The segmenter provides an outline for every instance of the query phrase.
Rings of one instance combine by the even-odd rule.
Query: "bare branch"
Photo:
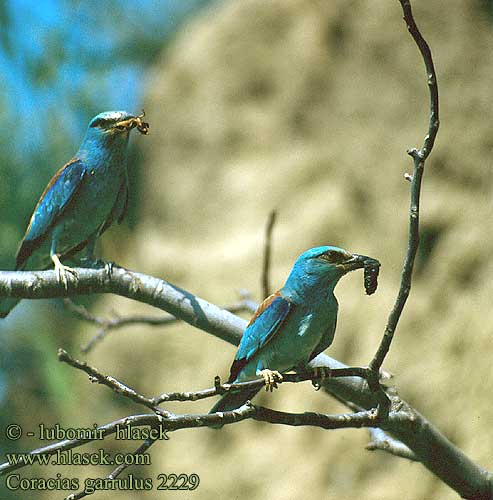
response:
[[[164,416],[172,416],[172,414],[157,407],[153,400],[145,397],[135,391],[113,377],[104,375],[95,368],[70,356],[65,350],[59,348],[58,353],[58,360],[64,362],[75,368],[83,371],[89,375],[91,382],[96,382],[110,388],[115,392],[137,403],[145,406],[157,413]]]
[[[488,471],[476,464],[444,436],[423,416],[404,401],[394,395],[392,399],[391,409],[397,408],[399,418],[391,411],[385,425],[377,425],[412,450],[418,460],[427,468],[464,498],[475,500],[491,500],[493,496],[493,477]],[[375,394],[369,390],[367,382],[360,378],[350,377],[345,379],[331,378],[323,383],[324,390],[330,394],[336,394],[339,399],[350,402],[358,407],[368,409],[375,405]],[[344,367],[341,363],[327,356],[320,355],[312,361],[311,366],[319,366],[327,364],[331,368]]]
[[[430,111],[429,128],[428,133],[425,138],[423,146],[419,153],[422,160],[426,160],[432,150],[439,127],[439,100],[437,79],[432,56],[429,46],[421,34],[415,22],[411,7],[410,0],[399,0],[403,10],[405,22],[411,35],[418,46],[424,62],[427,74],[427,83],[429,88],[430,98]]]
[[[393,455],[413,461],[419,461],[419,460],[412,450],[401,442],[393,438],[387,434],[381,429],[377,428],[370,428],[369,430],[372,441],[367,444],[365,448],[370,451],[381,450],[389,453]]]
[[[417,457],[408,447],[398,440],[394,438],[378,427],[368,428],[371,440],[365,447],[369,451],[382,450],[394,455],[414,461],[418,461]],[[332,397],[333,397],[352,411],[355,412],[359,412],[363,411],[363,408],[349,401],[342,399],[336,394],[332,393]],[[385,378],[389,378],[389,375],[385,373]]]
[[[254,406],[248,403],[238,409],[231,411],[212,414],[195,414],[166,417],[154,414],[134,415],[123,418],[104,425],[97,428],[98,435],[105,437],[116,433],[117,429],[128,426],[133,427],[149,426],[155,428],[161,428],[167,432],[188,428],[215,427],[232,424],[250,418],[266,422],[297,426],[303,425],[316,426],[327,429],[374,426],[376,423],[374,411],[343,415],[329,415],[312,413],[292,414],[275,411],[267,408]],[[100,441],[99,437],[84,439],[66,440],[34,450],[29,455],[52,455],[58,452],[75,448],[94,441]],[[23,467],[29,464],[23,463],[12,464],[8,463],[0,464],[0,476]]]
[[[385,358],[390,348],[396,328],[410,292],[415,257],[419,246],[419,217],[421,184],[424,171],[425,161],[431,152],[439,127],[439,116],[438,85],[433,60],[429,46],[422,36],[414,20],[409,0],[399,0],[403,10],[404,18],[410,33],[417,45],[423,58],[427,74],[427,79],[430,95],[430,116],[428,133],[425,138],[423,146],[420,150],[412,149],[408,151],[414,162],[414,171],[412,177],[408,175],[406,179],[411,183],[410,189],[411,193],[408,247],[401,277],[401,283],[395,303],[389,317],[381,343],[375,355],[370,364],[370,368],[376,372],[380,369]]]
[[[96,333],[86,344],[81,347],[81,351],[86,353],[92,350],[96,344],[100,342],[106,338],[110,331],[122,328],[130,325],[141,324],[152,326],[165,326],[178,323],[181,320],[169,314],[159,316],[151,315],[131,315],[123,317],[115,314],[113,318],[107,318],[93,315],[84,306],[76,304],[69,298],[64,298],[64,304],[66,308],[80,319],[94,324],[99,327]],[[254,313],[259,305],[252,300],[249,293],[242,291],[241,294],[243,296],[240,302],[224,306],[221,308],[235,314],[243,312],[247,312]]]
[[[104,269],[77,268],[78,280],[70,280],[66,289],[60,284],[57,274],[54,270],[40,271],[0,271],[0,297],[12,297],[32,299],[69,297],[99,293],[112,293],[154,306],[167,312],[196,327],[234,344],[238,344],[246,324],[245,320],[206,301],[166,281],[140,273],[127,270],[114,265],[110,274]]]
[[[134,451],[133,456],[141,455],[149,450],[152,445],[157,442],[157,440],[151,439],[147,439]],[[115,468],[107,477],[107,479],[111,480],[115,479],[131,465],[123,464]],[[77,493],[70,494],[65,500],[79,500],[91,494],[86,490],[82,490]]]
[[[136,427],[140,427],[149,426],[155,428],[159,428],[163,421],[163,416],[154,414],[144,414],[142,415],[136,415],[128,416],[98,427],[94,432],[94,437],[82,439],[63,440],[37,449],[29,452],[29,455],[53,455],[59,452],[76,448],[95,441],[100,442],[102,438],[115,434],[118,428],[123,428],[127,426]],[[19,463],[13,464],[6,462],[0,465],[0,476],[32,464],[19,461]]]
[[[255,406],[255,411],[251,418],[259,421],[292,426],[314,426],[326,429],[354,428],[371,427],[379,425],[377,411],[375,410],[364,411],[356,413],[329,415],[311,412],[307,412],[299,414],[282,412],[258,406]]]
[[[265,380],[262,378],[245,382],[221,384],[217,376],[215,387],[193,392],[183,392],[165,393],[152,399],[155,406],[165,402],[178,401],[195,401],[205,399],[231,391],[236,391],[243,390],[247,392],[251,389],[256,388],[260,388],[265,385]],[[284,373],[282,383],[297,383],[305,381],[311,381],[312,383],[320,383],[324,380],[324,376],[317,372],[317,368],[302,372],[294,373]],[[330,377],[335,378],[350,377],[348,376],[365,378],[367,371],[359,367],[347,367],[330,370]]]
[[[58,349],[58,360],[64,362],[76,369],[83,371],[89,375],[91,382],[96,382],[108,387],[118,394],[146,407],[163,416],[171,417],[173,414],[157,407],[162,403],[174,401],[195,401],[208,398],[231,391],[249,390],[255,388],[260,388],[266,384],[264,377],[245,382],[221,384],[218,376],[214,387],[194,392],[183,392],[165,393],[153,398],[146,397],[138,393],[113,377],[103,374],[96,368],[71,356],[63,349]],[[302,372],[283,374],[283,383],[297,383],[305,381],[322,382],[326,375],[322,373],[316,367]],[[346,367],[342,368],[330,369],[330,377],[335,378],[349,377],[349,376],[365,378],[367,373],[366,369],[358,367]]]
[[[263,298],[267,297],[271,294],[270,279],[271,252],[272,240],[272,234],[275,223],[276,222],[277,212],[276,210],[272,210],[269,215],[266,226],[265,233],[264,249],[263,260],[262,283],[262,290]]]

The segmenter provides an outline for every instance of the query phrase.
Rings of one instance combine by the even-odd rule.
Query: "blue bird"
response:
[[[333,291],[340,278],[347,273],[359,268],[363,268],[367,257],[350,253],[340,248],[332,246],[322,246],[308,250],[298,257],[284,286],[278,291],[266,298],[259,307],[245,330],[231,368],[228,383],[243,382],[260,377],[264,377],[266,390],[271,390],[276,387],[278,382],[282,382],[282,373],[295,368],[301,368],[332,344],[335,332],[338,308],[338,303]],[[253,389],[248,391],[236,392],[232,391],[225,393],[209,413],[230,411],[239,407],[254,396],[261,389]]]
[[[143,134],[148,133],[148,124],[142,121],[144,115],[134,116],[125,111],[110,111],[98,114],[90,121],[86,134],[76,155],[54,175],[42,194],[33,212],[28,227],[17,252],[15,270],[42,270],[54,265],[60,280],[67,288],[68,274],[77,276],[75,270],[63,264],[60,259],[71,259],[75,257],[91,264],[94,259],[94,248],[97,238],[116,221],[121,222],[124,218],[128,202],[127,150],[130,131],[135,127]],[[5,317],[17,303],[19,299],[7,298],[0,300],[0,317]]]

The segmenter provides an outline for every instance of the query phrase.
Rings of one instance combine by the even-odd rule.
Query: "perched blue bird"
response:
[[[42,194],[35,208],[16,256],[16,270],[44,270],[53,264],[66,288],[69,273],[76,277],[76,272],[71,268],[61,263],[61,259],[82,258],[90,264],[93,260],[94,247],[98,237],[115,221],[121,222],[124,217],[128,201],[127,148],[130,130],[136,127],[143,134],[148,133],[148,124],[142,121],[144,115],[134,116],[124,111],[111,111],[98,114],[90,121],[86,134],[76,155],[54,175]],[[5,317],[16,304],[19,299],[7,298],[0,300],[0,317]]]
[[[331,345],[335,334],[338,304],[333,292],[336,285],[341,277],[350,271],[363,267],[369,258],[361,255],[352,254],[340,248],[332,246],[322,246],[308,250],[298,257],[284,286],[278,291],[266,298],[258,308],[243,334],[236,356],[232,364],[228,383],[241,382],[263,377],[266,383],[266,390],[273,390],[282,379],[282,373],[295,368],[305,367],[307,363]],[[257,393],[259,389],[247,391],[225,393],[209,413],[228,411],[238,408]]]

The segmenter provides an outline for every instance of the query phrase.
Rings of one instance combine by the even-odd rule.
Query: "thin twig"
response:
[[[159,440],[155,439],[146,439],[133,453],[134,457],[135,456],[141,455],[147,452],[153,444],[154,444]],[[129,464],[121,464],[116,468],[108,475],[108,479],[114,479],[120,475],[125,469],[129,467]]]
[[[419,246],[419,218],[421,185],[425,162],[433,147],[439,126],[439,109],[437,80],[433,60],[429,46],[422,36],[414,20],[409,0],[399,0],[401,4],[408,29],[419,49],[425,65],[430,96],[430,116],[428,132],[424,140],[423,146],[420,150],[412,149],[407,152],[414,159],[414,172],[412,176],[410,189],[411,193],[408,247],[402,273],[399,291],[394,305],[389,317],[382,340],[376,353],[369,366],[374,372],[378,372],[390,348],[396,328],[410,292],[415,257]]]
[[[324,428],[340,428],[370,426],[376,425],[372,411],[354,415],[328,415],[311,413],[297,414],[292,414],[274,411],[267,408],[254,406],[248,403],[235,410],[210,414],[189,414],[166,417],[154,414],[134,415],[123,418],[98,427],[94,431],[95,436],[84,439],[65,440],[31,451],[28,455],[51,455],[81,446],[91,442],[100,442],[102,438],[115,434],[121,429],[129,427],[134,428],[142,427],[163,428],[166,432],[170,432],[185,428],[214,427],[232,424],[250,418],[267,422],[288,425],[301,425],[316,426]],[[12,471],[30,465],[22,460],[15,464],[7,462],[0,465],[0,476]]]
[[[79,447],[92,442],[96,442],[100,443],[103,438],[117,433],[119,429],[123,429],[128,427],[146,427],[159,428],[161,425],[164,430],[169,430],[164,426],[165,419],[161,415],[153,414],[141,414],[128,416],[100,426],[93,430],[91,437],[78,439],[64,440],[33,450],[26,454],[31,456],[36,455],[47,455],[51,456],[59,452],[65,451]],[[15,463],[6,462],[0,465],[0,476],[29,465],[33,465],[33,463],[24,461],[19,458],[19,462]]]
[[[389,453],[393,455],[413,461],[419,461],[415,453],[408,447],[400,441],[390,436],[384,431],[378,428],[370,428],[369,431],[372,441],[367,444],[365,448],[370,451],[381,450]]]
[[[247,403],[239,408],[232,411],[221,412],[209,414],[188,414],[165,417],[154,414],[131,415],[97,427],[94,431],[95,436],[83,439],[64,440],[31,451],[27,455],[47,455],[51,456],[57,453],[75,448],[96,441],[100,443],[101,439],[117,433],[126,427],[135,428],[144,427],[161,428],[167,433],[181,429],[207,427],[215,427],[233,424],[251,418],[261,421],[292,426],[314,426],[327,429],[373,427],[379,424],[376,412],[372,410],[352,414],[332,415],[308,412],[298,414],[281,412]],[[7,462],[0,465],[0,476],[32,464],[21,460],[15,464]],[[392,412],[389,417],[390,424],[402,422],[405,417],[397,412]]]
[[[155,439],[146,439],[133,453],[134,456],[141,455],[147,452],[152,445],[158,441]],[[129,464],[121,464],[112,471],[107,477],[108,480],[112,480],[115,479],[131,465]],[[88,496],[92,494],[85,489],[78,492],[68,495],[65,500],[79,500]]]
[[[175,324],[181,320],[170,314],[158,316],[154,315],[131,315],[122,317],[116,314],[111,318],[96,316],[91,313],[82,305],[75,304],[70,298],[65,298],[63,301],[68,310],[82,320],[95,324],[98,328],[96,334],[85,344],[81,348],[82,353],[87,353],[93,349],[95,345],[106,338],[110,331],[122,328],[130,325],[141,324],[152,326],[165,326]],[[259,305],[252,300],[249,293],[242,292],[242,297],[240,302],[224,306],[223,309],[235,314],[246,312],[254,313]]]
[[[153,398],[149,398],[137,392],[113,377],[103,374],[96,368],[71,356],[63,349],[58,349],[58,360],[88,374],[91,381],[107,386],[118,394],[146,407],[163,416],[172,417],[173,414],[157,407],[162,403],[169,402],[198,401],[231,391],[249,390],[255,388],[260,388],[266,384],[265,379],[261,378],[249,381],[229,384],[221,384],[218,376],[214,387],[196,391],[165,393]],[[314,383],[322,382],[326,378],[358,377],[366,379],[368,370],[360,367],[347,367],[328,370],[328,374],[322,372],[316,367],[300,372],[283,374],[283,383],[296,383],[307,381]]]
[[[110,388],[115,392],[135,402],[144,406],[161,415],[170,417],[172,414],[162,409],[157,407],[153,400],[145,397],[127,386],[113,377],[105,375],[95,368],[70,356],[64,349],[58,349],[58,357],[59,361],[64,362],[75,368],[83,371],[89,375],[92,382],[96,382]]]
[[[275,223],[276,222],[277,212],[276,210],[272,210],[269,215],[266,226],[265,233],[262,274],[262,293],[264,298],[269,296],[271,294],[270,279],[271,256],[272,240],[272,234]]]
[[[418,459],[412,450],[399,440],[394,438],[378,427],[373,427],[368,429],[371,440],[364,448],[371,451],[378,450],[382,450],[394,455],[414,461],[419,461]],[[344,399],[335,393],[331,393],[334,398],[340,403],[348,408],[355,413],[364,411],[364,408],[350,401]],[[386,373],[385,376],[389,376]]]
[[[220,380],[213,388],[209,388],[194,392],[190,391],[184,392],[165,393],[150,400],[155,406],[165,402],[196,401],[208,398],[231,391],[248,391],[255,388],[260,388],[265,385],[265,381],[262,377],[254,380],[243,382],[227,384],[220,384]],[[282,383],[297,383],[305,381],[310,381],[313,383],[320,383],[327,379],[327,377],[333,378],[358,377],[366,379],[367,373],[367,369],[358,367],[347,367],[345,368],[338,368],[330,370],[330,375],[324,377],[314,368],[301,372],[283,374],[283,379]]]

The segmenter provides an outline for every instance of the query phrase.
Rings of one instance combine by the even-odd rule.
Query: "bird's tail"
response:
[[[0,300],[0,319],[2,319],[6,317],[15,306],[16,306],[20,299],[14,298],[3,298],[1,299]]]
[[[227,411],[231,411],[240,407],[247,401],[251,399],[258,393],[261,388],[252,388],[254,389],[239,391],[231,391],[224,394],[221,398],[211,409],[209,413],[223,412]]]

